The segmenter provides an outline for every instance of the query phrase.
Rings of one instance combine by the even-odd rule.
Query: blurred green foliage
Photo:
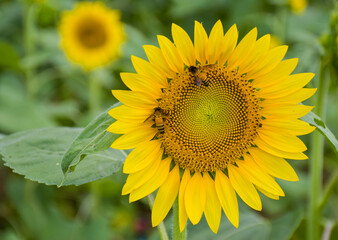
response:
[[[93,117],[88,107],[89,92],[88,74],[82,71],[80,67],[67,60],[59,45],[59,36],[57,30],[61,12],[71,8],[76,1],[70,0],[1,0],[0,8],[0,139],[17,132],[37,128],[62,126],[69,127],[85,127]],[[96,79],[102,90],[100,96],[100,110],[103,111],[116,102],[110,93],[110,89],[126,89],[119,77],[120,72],[134,72],[130,59],[130,54],[146,58],[142,45],[158,45],[156,39],[158,34],[170,37],[171,23],[176,23],[185,29],[192,38],[193,32],[194,20],[201,21],[208,32],[219,18],[226,29],[236,22],[241,38],[252,28],[258,26],[259,37],[270,32],[283,44],[290,45],[286,58],[299,57],[299,64],[295,72],[314,72],[318,75],[321,63],[330,58],[331,69],[337,72],[337,46],[327,45],[326,38],[337,39],[333,34],[337,34],[337,10],[334,1],[326,0],[309,1],[307,8],[302,14],[296,14],[291,11],[287,0],[245,0],[241,1],[219,0],[212,1],[206,0],[104,0],[107,6],[121,11],[127,37],[121,58],[104,68],[98,69],[91,73],[91,77]],[[128,203],[127,196],[120,197],[121,189],[126,177],[120,172],[100,180],[77,187],[67,186],[60,188],[42,185],[25,179],[0,164],[0,240],[91,239],[159,239],[158,233],[150,226],[150,212],[146,202]],[[277,201],[262,196],[263,212],[256,212],[245,208],[244,203],[240,205],[240,228],[235,230],[224,216],[216,239],[305,239],[306,229],[306,217],[304,210],[308,203],[308,161],[292,161],[300,180],[296,183],[279,181],[287,196]],[[338,185],[333,185],[323,215],[322,224],[324,233],[331,233],[331,239],[338,236],[337,217]],[[338,111],[337,78],[331,78],[326,124],[336,136],[338,128],[336,122]],[[336,156],[327,143],[325,147],[324,186],[328,184],[337,166]],[[189,224],[188,239],[203,239],[216,237],[206,225],[205,220],[193,228]],[[26,153],[26,149],[7,149],[14,158]],[[48,178],[53,178],[52,169],[46,169]],[[318,76],[311,83],[311,87],[318,86]],[[301,138],[309,145],[309,136]],[[168,230],[171,223],[168,218]]]

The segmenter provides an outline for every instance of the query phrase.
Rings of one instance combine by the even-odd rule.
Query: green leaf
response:
[[[335,136],[325,124],[319,116],[312,112],[309,112],[308,114],[301,118],[304,121],[308,123],[313,126],[315,126],[320,133],[324,136],[331,146],[337,155],[338,155],[338,142]]]
[[[98,116],[98,117],[88,124],[77,138],[72,142],[67,151],[63,157],[61,164],[62,170],[65,175],[67,174],[69,170],[74,170],[77,164],[83,160],[87,155],[101,151],[107,149],[118,136],[118,135],[108,132],[107,131],[108,126],[112,124],[115,120],[107,113],[109,111],[105,111]],[[116,107],[119,103],[112,106]]]
[[[49,185],[59,185],[64,178],[64,185],[69,185],[73,184],[78,185],[82,184],[106,177],[118,171],[121,167],[126,155],[123,151],[111,149],[89,154],[79,163],[75,171],[68,174],[65,178],[61,169],[61,161],[68,148],[82,131],[82,129],[67,128],[63,127],[51,128],[37,129],[16,133],[4,138],[0,139],[0,154],[6,166],[12,168],[14,172],[23,175],[28,179]]]
[[[19,69],[19,57],[15,50],[9,43],[2,41],[0,43],[0,68],[4,68]]]
[[[297,208],[276,219],[274,219],[271,223],[272,229],[270,239],[279,240],[286,240],[291,239],[292,236],[296,230],[299,226],[304,217],[304,210],[301,208]]]

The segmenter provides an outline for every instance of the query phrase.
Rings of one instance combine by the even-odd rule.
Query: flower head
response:
[[[295,159],[307,159],[303,152],[307,148],[297,136],[312,132],[314,128],[298,119],[309,112],[313,107],[297,104],[313,95],[316,89],[303,89],[315,74],[309,73],[291,74],[297,64],[297,59],[282,60],[287,50],[287,46],[270,47],[270,34],[257,39],[257,28],[252,29],[237,45],[238,32],[235,24],[224,35],[222,25],[219,20],[213,27],[209,37],[200,23],[195,21],[194,44],[183,29],[176,25],[172,25],[173,42],[163,36],[158,36],[159,48],[154,46],[144,46],[148,61],[132,56],[132,62],[137,73],[121,73],[121,79],[132,91],[113,90],[113,95],[124,104],[108,112],[117,120],[107,130],[122,135],[112,145],[113,149],[134,149],[126,159],[123,171],[129,175],[121,194],[130,194],[129,198],[131,202],[144,197],[159,188],[152,211],[152,223],[155,227],[163,220],[178,195],[180,230],[184,230],[188,217],[193,224],[199,223],[203,212],[212,231],[218,232],[222,208],[230,221],[236,228],[239,223],[238,203],[236,194],[248,205],[256,210],[261,210],[262,206],[257,190],[274,200],[285,194],[274,178],[278,178],[290,181],[298,181],[296,173],[284,158]]]
[[[110,9],[100,2],[82,2],[76,4],[73,10],[64,12],[60,23],[59,30],[61,37],[61,45],[68,57],[72,62],[80,64],[85,70],[90,70],[96,67],[102,66],[107,64],[119,56],[121,45],[124,42],[125,36],[122,24],[120,20],[120,11]]]

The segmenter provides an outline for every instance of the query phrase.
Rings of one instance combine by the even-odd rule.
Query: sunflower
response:
[[[272,199],[277,199],[285,194],[274,178],[297,182],[298,177],[285,158],[298,160],[307,159],[303,152],[308,149],[297,136],[307,134],[313,131],[314,127],[298,119],[310,111],[313,107],[297,104],[313,95],[316,89],[307,89],[303,88],[313,77],[314,73],[301,73],[291,75],[297,64],[297,59],[282,60],[286,54],[287,46],[270,47],[270,34],[257,39],[257,28],[252,29],[237,45],[238,32],[235,24],[224,35],[222,23],[218,21],[213,27],[209,36],[199,22],[195,22],[194,44],[183,29],[176,25],[172,25],[173,42],[163,36],[158,36],[159,48],[151,45],[144,46],[148,61],[132,56],[131,60],[137,73],[121,73],[122,80],[131,90],[112,90],[113,95],[124,104],[109,111],[110,115],[117,120],[107,130],[121,135],[110,147],[117,149],[133,149],[125,160],[123,172],[129,175],[122,191],[122,195],[129,194],[130,202],[137,201],[158,189],[152,212],[152,223],[155,227],[165,218],[178,196],[178,202],[180,231],[184,230],[188,217],[193,225],[199,222],[203,213],[212,231],[217,233],[221,218],[221,209],[223,209],[228,219],[237,228],[239,224],[239,217],[237,195],[251,208],[260,211],[262,206],[258,191]]]
[[[61,45],[66,54],[71,61],[80,64],[85,70],[90,70],[96,67],[105,65],[119,56],[121,44],[124,42],[125,36],[122,24],[120,20],[120,11],[110,9],[100,2],[80,2],[82,3],[77,3],[72,11],[67,11],[62,14],[59,30],[61,37]]]

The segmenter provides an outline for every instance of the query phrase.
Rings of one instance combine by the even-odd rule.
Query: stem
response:
[[[100,102],[101,96],[101,88],[100,84],[93,73],[94,72],[90,72],[88,73],[89,89],[89,113],[91,117],[95,117],[100,111],[100,107],[101,101]]]
[[[162,222],[157,226],[160,236],[161,240],[169,240],[169,239],[165,226],[163,222]],[[154,202],[154,198],[152,194],[149,194],[148,197],[148,202],[151,209],[152,209]]]
[[[309,216],[308,227],[308,240],[315,240],[319,239],[320,221],[321,215],[321,211],[319,207],[319,201],[322,195],[322,181],[323,161],[324,139],[320,133],[317,130],[312,136],[312,148],[310,164],[311,185],[310,196]],[[329,79],[326,75],[326,69],[322,61],[320,70],[319,83],[317,96],[316,103],[316,107],[317,113],[325,122],[326,108],[327,104],[326,104],[328,92]]]
[[[180,232],[179,223],[179,208],[178,201],[176,198],[173,208],[173,227],[173,239],[176,240],[185,240],[187,236],[186,232],[186,228],[182,231],[184,232]]]
[[[33,55],[35,50],[35,46],[33,37],[34,33],[34,26],[36,7],[33,3],[25,3],[24,6],[24,13],[23,22],[24,30],[23,35],[24,41],[25,57],[27,61],[24,71],[26,82],[27,94],[29,98],[33,99],[35,94],[36,88],[36,82],[34,77],[35,73],[35,69],[34,66],[29,63],[29,58]]]
[[[338,169],[331,178],[324,192],[324,195],[319,205],[319,209],[322,211],[324,208],[332,192],[338,181]]]

